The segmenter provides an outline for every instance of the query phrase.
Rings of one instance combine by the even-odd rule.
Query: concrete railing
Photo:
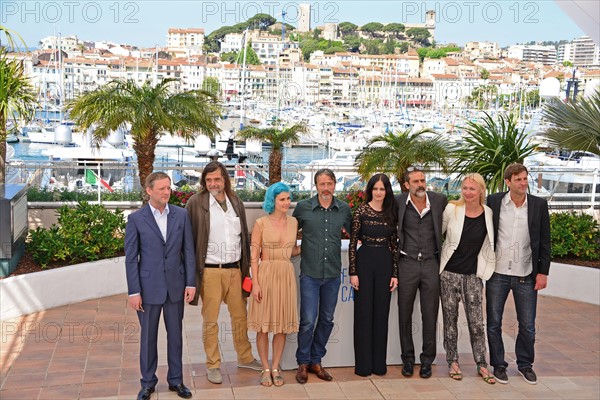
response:
[[[57,210],[64,205],[77,205],[73,202],[28,202],[28,215],[29,229],[34,230],[38,227],[47,228],[57,223],[58,219]],[[255,221],[266,214],[263,210],[260,202],[244,202],[249,231],[252,231]],[[142,206],[142,202],[102,202],[105,208],[113,210],[118,208],[124,211],[124,215],[127,216],[131,213],[137,210]],[[295,206],[294,202],[290,208],[290,215]]]

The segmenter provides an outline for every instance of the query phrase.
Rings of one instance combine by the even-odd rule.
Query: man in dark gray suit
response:
[[[162,311],[167,333],[168,369],[167,378],[170,391],[176,391],[179,397],[186,398],[192,397],[190,390],[183,384],[182,361],[182,323],[184,312],[184,301],[189,302],[194,298],[196,285],[195,254],[189,214],[182,208],[168,204],[171,191],[171,180],[164,172],[157,172],[149,175],[146,180],[145,190],[149,197],[149,203],[128,217],[125,236],[126,272],[130,307],[137,311],[141,328],[140,341],[140,350],[141,388],[137,400],[147,400],[155,390],[155,386],[158,380],[155,374],[158,362],[157,341],[159,320]]]
[[[512,289],[518,323],[518,333],[515,346],[516,362],[519,372],[528,384],[537,384],[537,376],[533,370],[535,335],[535,323],[538,291],[546,288],[551,259],[550,223],[547,200],[528,194],[528,170],[520,163],[509,164],[504,173],[504,179],[509,191],[490,195],[486,201],[493,212],[493,219],[495,238],[496,268],[494,274],[486,283],[486,308],[488,341],[490,353],[490,363],[494,368],[494,374],[497,382],[504,384],[508,383],[507,366],[502,335],[502,321],[505,302]]]
[[[426,179],[421,167],[411,166],[404,173],[404,185],[410,191],[396,197],[398,208],[398,220],[399,248],[401,253],[399,258],[398,295],[400,338],[403,364],[402,375],[412,377],[415,360],[415,352],[412,334],[412,314],[417,290],[419,290],[422,319],[422,329],[423,345],[420,357],[421,368],[419,374],[424,379],[432,376],[431,366],[436,356],[436,329],[439,306],[439,254],[442,247],[442,216],[448,200],[444,195],[426,190]]]

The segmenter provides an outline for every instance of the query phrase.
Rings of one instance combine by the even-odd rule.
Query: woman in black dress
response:
[[[376,174],[369,180],[365,193],[365,202],[354,212],[349,252],[349,267],[350,281],[354,291],[354,330],[355,374],[360,376],[385,375],[387,371],[386,355],[387,351],[388,322],[391,294],[396,288],[398,283],[397,250],[397,211],[389,178],[384,174]],[[359,240],[361,244],[357,251]]]

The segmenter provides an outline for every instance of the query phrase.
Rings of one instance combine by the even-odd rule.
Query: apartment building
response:
[[[286,41],[282,41],[280,36],[270,35],[261,35],[252,37],[251,46],[263,64],[276,65],[279,55],[283,53],[284,49],[289,48],[298,48],[298,44],[294,42],[290,42],[286,37]]]
[[[596,68],[600,67],[600,48],[589,36],[583,36],[572,41],[571,43],[568,60],[572,62],[575,67],[588,68]]]
[[[451,58],[446,57],[434,59],[428,58],[423,61],[421,77],[425,78],[429,77],[434,74],[446,74],[446,73],[459,75],[459,69],[460,63],[458,60]]]
[[[480,58],[494,58],[496,59],[500,57],[501,53],[498,43],[494,42],[467,42],[464,47],[463,52],[464,56],[472,60]]]
[[[203,54],[204,35],[205,31],[201,28],[171,28],[168,30],[167,41],[167,51],[177,57],[186,57]]]
[[[181,90],[193,90],[202,89],[204,80],[207,76],[207,65],[208,64],[196,61],[194,62],[186,60],[177,60],[180,62],[181,80]]]
[[[432,74],[430,77],[433,82],[434,100],[436,105],[441,108],[451,108],[458,107],[463,98],[467,95],[463,89],[460,77],[453,74]]]
[[[385,70],[392,70],[407,74],[411,77],[419,77],[419,58],[417,53],[413,51],[406,54],[396,55],[366,55],[347,52],[326,55],[321,51],[316,51],[311,54],[310,63],[316,65],[339,66],[348,63],[355,66],[362,66],[378,68]]]
[[[68,36],[49,36],[42,39],[39,44],[39,48],[43,50],[56,49],[60,48],[67,53],[80,51],[80,46],[84,43],[78,39],[76,35],[72,35]]]
[[[243,45],[243,39],[244,33],[229,33],[223,37],[223,40],[221,41],[220,52],[221,54],[226,53],[234,52],[238,52],[242,49]]]
[[[545,65],[554,65],[557,60],[557,49],[553,46],[531,45],[516,45],[508,47],[507,58],[515,58],[524,61],[539,62]]]
[[[371,76],[364,75],[359,77],[358,94],[358,104],[362,107],[390,107],[394,108],[405,107],[427,107],[432,105],[435,98],[435,94],[432,79],[426,78],[411,78],[406,75],[399,77],[391,77],[378,74]]]

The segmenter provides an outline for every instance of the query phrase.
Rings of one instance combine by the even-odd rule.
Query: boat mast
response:
[[[59,125],[62,124],[63,118],[63,112],[64,78],[63,66],[62,53],[61,34],[59,31],[58,36],[58,62],[59,82]]]
[[[249,26],[244,33],[242,42],[244,51],[243,58],[242,70],[241,89],[242,96],[241,97],[241,106],[240,121],[240,125],[239,130],[242,130],[244,128],[245,108],[245,84],[246,72],[247,50],[247,41]]]
[[[155,65],[153,77],[153,84],[155,87],[158,83],[158,65],[159,59],[158,48],[158,44],[155,44]]]

